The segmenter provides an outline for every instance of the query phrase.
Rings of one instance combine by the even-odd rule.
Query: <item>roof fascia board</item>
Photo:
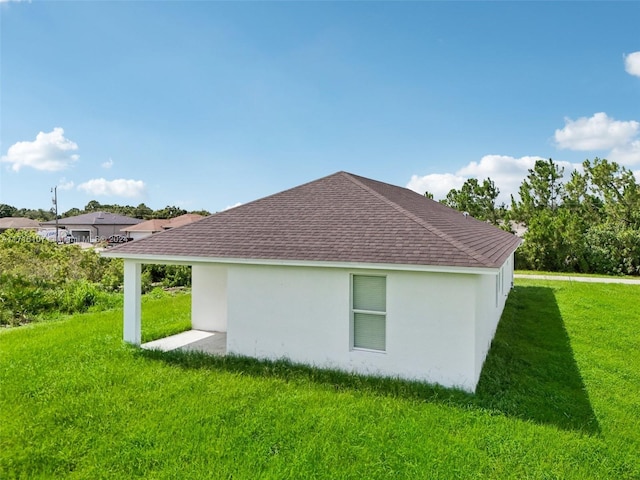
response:
[[[212,263],[221,264],[258,265],[328,268],[406,271],[444,273],[454,273],[488,275],[496,275],[500,268],[482,267],[462,267],[450,266],[372,263],[350,262],[334,262],[312,261],[269,259],[228,258],[216,257],[178,256],[163,255],[130,254],[104,251],[100,254],[105,257],[132,260],[140,263],[173,264],[187,265]]]

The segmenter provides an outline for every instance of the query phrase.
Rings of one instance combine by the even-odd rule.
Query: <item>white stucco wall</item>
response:
[[[501,269],[501,275],[479,275],[477,279],[475,340],[475,369],[476,383],[479,378],[484,361],[488,353],[506,302],[513,280],[514,258],[513,253],[505,262]]]
[[[223,332],[227,331],[227,267],[223,265],[207,264],[194,264],[192,268],[192,314],[191,321],[193,329],[199,330]]]
[[[473,390],[479,373],[476,348],[478,340],[474,323],[479,304],[476,300],[482,276],[476,275],[390,271],[362,271],[334,268],[234,265],[227,267],[226,284],[227,352],[261,358],[288,358],[295,362],[370,374],[379,374],[426,381]],[[352,273],[387,275],[386,352],[353,350],[350,338],[351,324],[350,285]],[[222,276],[204,268],[194,268],[194,317],[212,309],[204,304],[205,290],[211,299],[213,289],[222,284]],[[211,276],[210,280],[201,281],[207,275]]]

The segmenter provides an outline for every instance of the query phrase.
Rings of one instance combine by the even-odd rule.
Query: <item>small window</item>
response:
[[[386,277],[379,276],[352,275],[352,308],[353,348],[359,348],[372,350],[385,351],[386,347]]]

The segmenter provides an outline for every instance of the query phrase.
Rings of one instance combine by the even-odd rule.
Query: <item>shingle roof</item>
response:
[[[189,214],[184,214],[177,217],[172,218],[165,222],[162,227],[164,229],[176,228],[184,225],[198,221],[206,217],[198,214],[191,214],[187,213]]]
[[[133,226],[127,227],[120,230],[126,232],[151,232],[153,233],[172,228],[174,228],[201,220],[204,216],[197,214],[185,214],[169,219],[154,219],[148,220]]]
[[[5,217],[0,219],[0,229],[34,229],[40,227],[40,222],[28,218],[20,217]]]
[[[122,215],[104,212],[94,212],[65,218],[57,220],[59,224],[68,225],[134,225],[142,222],[143,220]],[[55,220],[42,223],[42,225],[55,225]]]
[[[114,248],[111,254],[144,255],[179,257],[206,257],[240,259],[259,259],[472,267],[499,267],[521,242],[518,238],[489,224],[479,221],[409,190],[344,172],[339,173],[216,214],[199,221]]]
[[[120,231],[129,232],[153,232],[151,233],[159,232],[163,230],[163,225],[167,224],[167,219],[153,219],[144,221],[135,225],[129,226],[122,229]]]

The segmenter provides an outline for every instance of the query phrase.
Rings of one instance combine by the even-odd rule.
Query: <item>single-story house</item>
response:
[[[156,233],[173,228],[195,222],[204,218],[202,215],[196,214],[186,214],[169,219],[153,219],[139,223],[139,224],[126,227],[121,230],[121,233],[134,240],[144,238]]]
[[[162,225],[168,221],[165,219],[151,219],[135,225],[131,225],[121,229],[121,233],[127,237],[136,240],[144,238],[156,233],[163,231]]]
[[[119,246],[103,255],[124,258],[125,280],[124,341],[141,344],[140,297],[142,263],[188,264],[192,266],[192,329],[226,333],[226,352],[264,359],[287,358],[294,362],[361,373],[413,379],[474,391],[513,280],[514,253],[521,239],[409,190],[344,172],[338,173],[213,215],[200,221]]]
[[[119,234],[122,229],[142,222],[143,220],[122,215],[105,212],[93,212],[85,214],[58,219],[58,226],[70,232],[73,237],[79,242],[93,242],[106,239],[113,234]],[[41,224],[42,226],[55,227],[57,221],[51,220]]]
[[[35,231],[40,228],[40,222],[29,218],[21,217],[4,217],[0,219],[0,233],[1,233],[9,229],[25,229]]]

